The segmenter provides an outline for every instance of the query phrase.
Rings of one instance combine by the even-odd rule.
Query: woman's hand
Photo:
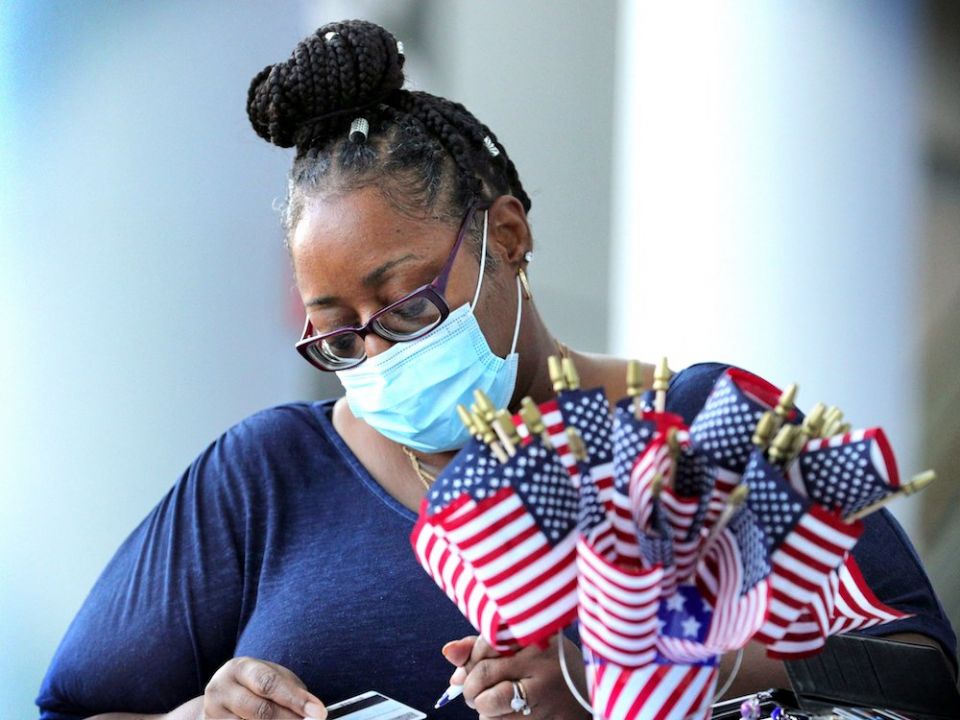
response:
[[[238,719],[247,720],[325,720],[328,712],[322,702],[308,691],[302,681],[291,671],[272,662],[246,657],[232,658],[216,672],[206,687],[203,699],[202,720]]]
[[[451,677],[450,684],[463,685],[463,697],[468,706],[478,711],[481,720],[509,715],[513,718],[531,720],[579,720],[591,716],[579,704],[567,687],[560,670],[556,636],[545,650],[534,647],[527,647],[510,657],[500,657],[481,637],[469,636],[445,645],[442,652],[447,659],[458,668]],[[565,658],[572,677],[583,695],[585,685],[582,660],[579,651],[573,643],[564,638]],[[513,681],[521,681],[531,713],[525,716],[512,710],[511,704],[514,694]]]

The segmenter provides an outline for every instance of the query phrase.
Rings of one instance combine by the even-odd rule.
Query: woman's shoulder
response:
[[[700,362],[689,366],[674,374],[671,379],[667,397],[667,410],[683,417],[685,422],[689,424],[703,406],[719,377],[726,371],[734,366],[718,362]]]
[[[244,418],[228,428],[217,440],[247,444],[268,446],[293,442],[306,435],[316,441],[317,437],[329,438],[333,431],[328,416],[335,400],[330,400],[289,402],[262,409]]]
[[[247,486],[251,484],[261,486],[266,482],[282,481],[286,477],[300,477],[319,466],[327,467],[327,473],[338,465],[330,460],[338,454],[338,439],[329,419],[329,413],[334,400],[312,402],[291,402],[267,408],[252,414],[230,427],[212,442],[190,465],[187,474],[207,483]]]

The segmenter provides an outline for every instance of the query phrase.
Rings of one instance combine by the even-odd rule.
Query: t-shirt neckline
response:
[[[332,422],[332,408],[337,399],[329,399],[314,403],[319,421],[331,442],[346,462],[352,473],[366,489],[390,509],[412,523],[417,520],[418,514],[405,506],[390,494],[374,479],[338,433]]]

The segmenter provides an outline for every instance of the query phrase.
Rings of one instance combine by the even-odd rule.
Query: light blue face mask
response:
[[[414,341],[395,344],[384,352],[368,358],[359,366],[336,373],[346,391],[346,399],[353,414],[391,440],[422,452],[442,452],[463,447],[471,437],[456,413],[456,404],[471,405],[475,388],[484,391],[498,409],[506,407],[512,396],[516,381],[519,357],[516,351],[522,308],[522,296],[518,278],[516,323],[510,352],[505,359],[496,356],[490,348],[473,312],[479,298],[484,273],[487,237],[487,215],[485,211],[479,277],[473,302],[454,309],[443,323],[427,335]]]

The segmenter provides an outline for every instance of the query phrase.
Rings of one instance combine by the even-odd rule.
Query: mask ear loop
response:
[[[516,349],[521,324],[522,308],[522,302],[523,298],[522,293],[521,282],[518,276],[517,281],[517,307],[516,320],[510,354],[514,353]]]
[[[471,306],[471,313],[476,305],[480,294],[483,280],[485,267],[488,227],[488,211],[484,211],[484,221],[478,282],[474,297]],[[523,298],[522,293],[521,282],[518,275],[517,282],[517,309],[515,327],[509,355],[515,352],[518,340],[521,323],[522,313],[522,302]]]
[[[472,312],[476,305],[480,294],[484,275],[486,256],[487,237],[488,225],[488,211],[484,210],[484,220],[480,262],[478,282],[473,300],[470,307]]]
[[[583,698],[571,677],[566,663],[563,639],[564,639],[562,630],[557,633],[557,643],[559,660],[562,674],[568,689],[581,706],[587,711],[593,714],[593,707]]]

